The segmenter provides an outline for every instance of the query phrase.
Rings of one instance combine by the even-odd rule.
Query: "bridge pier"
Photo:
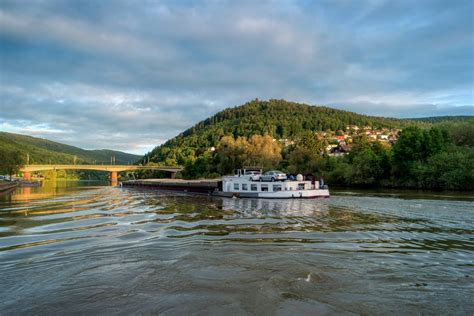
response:
[[[31,180],[31,173],[29,172],[23,172],[23,178],[26,180]]]
[[[171,179],[175,179],[176,177],[176,172],[171,172]]]
[[[110,177],[110,181],[113,183],[117,183],[118,179],[117,173],[116,171],[112,171]]]

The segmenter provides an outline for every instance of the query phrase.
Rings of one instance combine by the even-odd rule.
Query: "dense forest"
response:
[[[18,166],[26,164],[28,158],[30,164],[90,164],[94,163],[101,164],[110,164],[111,157],[115,157],[115,164],[131,164],[138,161],[141,157],[136,155],[110,150],[86,150],[76,147],[59,143],[44,139],[29,136],[10,133],[0,132],[0,174],[14,174],[18,171]],[[59,178],[63,178],[76,179],[81,178],[86,179],[91,178],[95,179],[103,177],[104,173],[93,171],[61,171],[58,175]],[[47,172],[42,173],[47,174]]]
[[[75,160],[76,164],[91,163],[99,163],[110,164],[111,158],[114,155],[116,164],[126,164],[133,163],[139,160],[141,156],[126,153],[118,151],[108,150],[86,150],[76,147],[51,141],[50,140],[12,133],[0,132],[0,150],[6,152],[17,152],[21,154],[21,159],[26,160],[27,154],[29,155],[29,164],[57,163],[73,164]]]
[[[186,167],[178,176],[187,178],[215,177],[231,173],[234,169],[246,166],[259,166],[266,170],[277,168],[289,173],[311,174],[323,178],[328,184],[364,187],[392,187],[461,190],[474,190],[474,118],[469,116],[457,117],[439,117],[419,119],[399,119],[367,116],[345,111],[278,100],[261,101],[255,100],[241,106],[227,109],[199,123],[145,155],[139,162],[166,165],[180,165]],[[110,157],[115,156],[116,164],[136,162],[141,157],[120,152],[104,150],[88,150],[27,136],[0,132],[0,173],[16,173],[14,166],[25,164],[28,153],[30,164],[41,163],[110,163]],[[337,135],[343,132],[349,125],[377,129],[402,129],[395,143],[370,140],[362,134],[352,138],[351,153],[339,156],[330,155],[326,149],[329,141],[318,136],[317,132],[325,132]],[[72,172],[69,177],[89,177],[90,173]],[[141,172],[141,176],[157,176],[152,172]],[[287,139],[292,141],[287,143],[279,141]]]
[[[270,100],[266,101],[255,100],[237,107],[226,109],[199,123],[145,155],[144,161],[160,162],[166,165],[181,165],[200,156],[209,148],[217,145],[223,136],[245,137],[249,138],[253,135],[268,135],[277,139],[288,138],[296,138],[309,131],[313,132],[329,130],[334,131],[344,129],[347,125],[370,126],[376,128],[386,127],[390,128],[407,126],[413,124],[424,124],[419,122],[390,118],[368,116],[321,106],[313,106],[280,100]]]
[[[225,110],[196,125],[147,154],[144,159],[156,163],[170,165],[184,165],[185,169],[180,175],[185,178],[213,177],[231,173],[233,169],[247,165],[260,166],[266,169],[277,168],[290,173],[310,173],[323,178],[332,185],[341,185],[367,187],[395,187],[460,190],[474,190],[474,119],[470,117],[417,120],[410,119],[406,120],[366,116],[344,111],[277,100],[261,101],[255,100],[242,106]],[[328,143],[315,137],[315,132],[344,130],[348,125],[369,126],[373,128],[403,128],[395,145],[374,141],[370,141],[363,135],[354,139],[351,153],[338,157],[330,156],[323,149]],[[273,139],[290,138],[296,141],[291,146],[283,146]]]
[[[319,157],[320,164],[316,170],[320,174],[326,176],[327,180],[335,184],[352,186],[385,187],[394,187],[441,190],[474,190],[474,118],[470,121],[446,123],[423,129],[417,126],[411,126],[406,128],[401,132],[397,142],[392,146],[377,142],[369,142],[363,138],[358,140],[349,154],[343,157]]]
[[[409,126],[402,131],[398,140],[393,146],[387,143],[369,141],[363,136],[355,140],[352,151],[347,155],[336,157],[320,153],[324,144],[308,134],[300,138],[295,145],[282,149],[277,142],[272,142],[272,137],[255,135],[248,140],[244,137],[234,138],[230,136],[223,137],[214,153],[207,152],[193,161],[188,161],[181,176],[188,178],[211,177],[231,173],[233,169],[246,165],[261,166],[265,169],[277,168],[292,173],[312,174],[325,180],[329,184],[359,187],[383,187],[446,190],[474,190],[474,121],[424,129],[417,126]]]

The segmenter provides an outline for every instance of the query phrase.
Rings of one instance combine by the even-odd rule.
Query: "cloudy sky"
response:
[[[142,154],[217,111],[255,99],[283,98],[288,100],[335,107],[368,114],[401,117],[414,117],[444,115],[474,115],[474,0],[368,1],[146,1],[36,1],[0,0],[0,130],[42,137],[90,149],[109,148]]]

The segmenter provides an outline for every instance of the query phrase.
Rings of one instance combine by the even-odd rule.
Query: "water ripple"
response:
[[[202,311],[207,311],[200,303],[205,292],[219,302],[219,311],[277,312],[295,306],[339,313],[354,311],[361,313],[377,313],[376,306],[382,304],[385,312],[396,311],[400,302],[409,302],[414,295],[432,304],[433,309],[418,305],[412,310],[409,304],[401,312],[424,311],[428,313],[457,309],[460,313],[472,310],[463,299],[473,289],[472,274],[474,246],[474,203],[470,200],[459,201],[399,198],[395,196],[338,195],[326,200],[283,200],[227,199],[177,193],[103,187],[56,189],[52,195],[44,188],[22,191],[0,201],[0,254],[3,282],[11,291],[3,293],[5,300],[0,305],[7,312],[38,313],[41,309],[17,308],[15,295],[19,295],[24,306],[41,306],[50,300],[56,305],[46,305],[48,312],[73,297],[78,305],[76,311],[114,311],[114,302],[140,309],[145,313],[175,313],[192,311],[175,309],[185,303]],[[242,301],[236,305],[226,303],[231,294],[242,296]],[[162,297],[154,309],[149,306],[149,295]],[[27,287],[31,283],[45,286],[42,290],[55,296],[44,296],[37,286]],[[256,304],[254,292],[262,300],[273,304]],[[369,297],[377,303],[356,303]],[[437,301],[431,299],[431,295],[446,297]],[[126,290],[116,284],[127,284]]]

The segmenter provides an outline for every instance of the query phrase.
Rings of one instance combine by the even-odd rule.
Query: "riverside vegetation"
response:
[[[474,190],[474,119],[470,117],[413,120],[372,117],[324,107],[318,107],[278,100],[261,101],[255,100],[242,106],[225,110],[187,130],[146,155],[143,160],[166,165],[184,165],[185,169],[179,176],[186,178],[216,177],[231,173],[233,169],[248,165],[260,166],[266,169],[277,168],[287,172],[311,173],[333,185],[365,187],[390,187],[444,190]],[[363,136],[354,138],[352,152],[341,157],[332,157],[324,152],[325,142],[314,136],[317,131],[334,131],[343,129],[348,125],[371,126],[375,128],[403,128],[395,145],[375,141],[373,143]],[[290,138],[294,140],[294,144],[284,147],[274,138]]]
[[[265,169],[277,168],[290,173],[311,173],[318,177],[323,177],[328,184],[361,187],[394,187],[445,190],[474,190],[474,117],[450,117],[415,119],[399,119],[367,116],[345,111],[278,100],[261,101],[255,100],[241,106],[227,109],[199,123],[145,155],[139,162],[162,165],[180,165],[186,167],[178,176],[191,179],[208,177],[212,178],[231,173],[235,169],[247,165],[260,166]],[[141,158],[137,156],[108,150],[90,151],[28,136],[0,132],[0,174],[15,174],[29,153],[31,163],[107,163],[112,155],[116,157],[116,162],[125,164]],[[370,141],[362,135],[353,137],[352,152],[341,157],[330,156],[324,149],[328,141],[315,136],[319,132],[332,132],[342,130],[351,125],[366,126],[376,129],[403,129],[394,145],[384,142]],[[68,171],[52,175],[44,174],[45,178],[92,179],[105,177],[100,172],[82,171]],[[167,176],[156,172],[143,171],[138,176]],[[290,146],[283,146],[275,139],[291,139]]]
[[[116,164],[124,164],[133,163],[141,159],[141,156],[131,154],[118,151],[104,149],[100,150],[87,150],[72,146],[51,141],[50,140],[12,133],[0,132],[0,152],[6,154],[17,153],[26,164],[26,156],[29,155],[29,164],[47,164],[51,163],[56,164],[89,164],[93,163],[100,164],[110,164],[110,158],[114,156]]]
[[[76,147],[59,143],[44,139],[29,136],[3,132],[0,132],[0,174],[5,174],[12,175],[17,173],[20,166],[28,163],[35,164],[110,164],[111,157],[114,157],[116,164],[131,164],[141,159],[141,156],[110,150],[86,150]],[[41,172],[45,179],[65,179],[69,180],[88,179],[105,179],[109,174],[99,171],[63,170],[54,171],[45,171]]]

